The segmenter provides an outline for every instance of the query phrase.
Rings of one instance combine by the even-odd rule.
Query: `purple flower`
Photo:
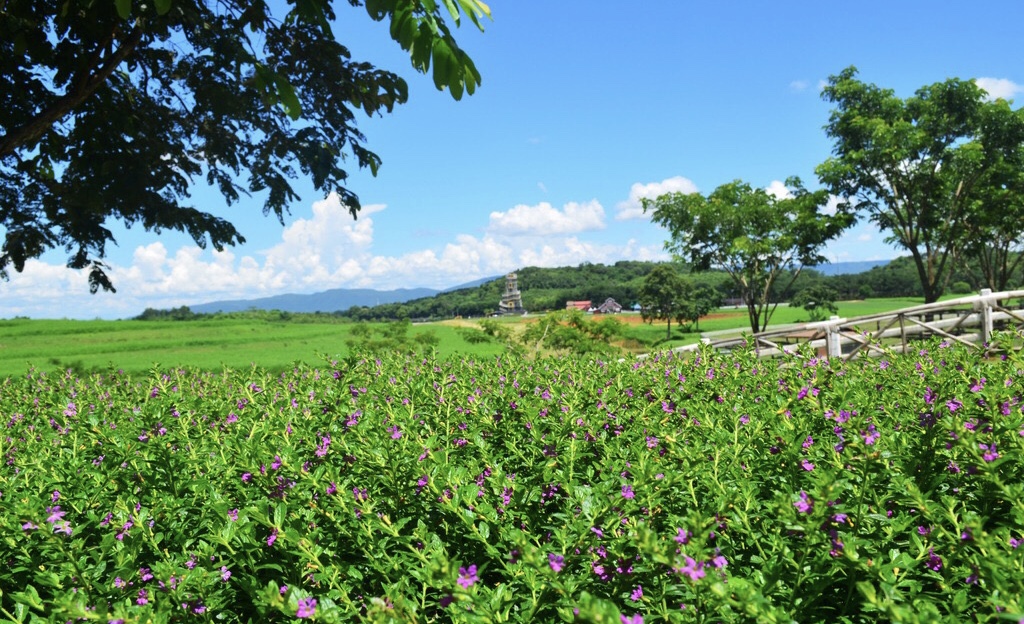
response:
[[[642,616],[639,614],[635,614],[631,616],[621,615],[620,613],[620,620],[621,624],[643,624],[644,621]]]
[[[34,529],[38,529],[38,525],[35,524],[30,521],[25,523],[21,527],[23,531],[33,530]]]
[[[303,598],[298,600],[298,607],[296,615],[297,618],[307,618],[312,617],[315,613],[315,608],[317,603],[316,599],[309,597],[311,598]]]
[[[250,472],[246,472],[242,474],[241,479],[244,482],[249,482],[252,476]]]
[[[805,459],[803,460],[802,460],[801,464],[804,470],[809,471],[813,471],[815,467],[815,465],[809,461]]]
[[[236,509],[229,510],[228,515],[229,519],[233,522],[236,522],[238,519],[238,515],[239,511],[236,507]]]
[[[388,428],[388,430],[391,434],[391,439],[399,439],[403,436],[397,424]]]
[[[963,403],[957,399],[954,398],[946,402],[946,405],[950,412],[954,412],[963,406]]]
[[[794,507],[802,514],[809,514],[813,509],[813,503],[809,498],[805,491],[801,490],[799,494],[800,500],[793,503]]]
[[[675,541],[681,544],[688,544],[691,534],[687,531],[681,528],[677,528],[677,534],[674,538]]]
[[[335,494],[337,492],[337,488],[335,482],[331,481],[325,491],[326,495],[330,496],[331,495]]]
[[[148,581],[154,578],[152,574],[150,569],[145,567],[141,567],[139,571],[140,579],[144,582]]]
[[[52,507],[47,507],[47,513],[51,514],[47,517],[47,522],[54,524],[62,520],[66,512],[61,510],[59,505]]]
[[[148,592],[144,589],[139,589],[138,596],[136,600],[136,604],[140,605],[144,605],[149,602],[148,597]]]
[[[61,495],[59,491],[60,490],[54,490],[51,497],[52,502],[55,503],[59,500]]]
[[[814,441],[812,436],[808,435],[805,440],[802,444],[802,447],[806,449],[813,445]]]
[[[630,599],[635,602],[640,601],[643,597],[643,592],[642,585],[638,585],[632,592],[630,596]]]
[[[276,528],[273,528],[271,532],[266,541],[268,547],[273,546],[278,536],[278,532]]]
[[[226,566],[222,566],[220,570],[221,574],[222,581],[227,582],[232,575],[230,571]]]
[[[866,445],[870,446],[876,443],[880,436],[875,427],[874,424],[869,424],[867,431],[861,431],[861,435]]]
[[[685,556],[685,565],[681,567],[677,566],[673,568],[675,572],[686,576],[693,581],[697,581],[705,576],[704,566],[703,562],[697,562],[689,556]]]
[[[984,388],[986,383],[986,378],[980,378],[978,381],[973,383],[970,387],[970,391],[973,393],[981,392]]]
[[[554,572],[559,572],[563,569],[564,565],[564,557],[561,555],[553,553],[549,553],[548,560],[549,558],[549,565]]]
[[[463,567],[459,567],[459,576],[457,583],[462,587],[467,589],[476,583],[479,579],[477,575],[477,565],[471,565],[467,568]]]
[[[982,458],[986,462],[993,462],[1000,456],[997,450],[995,442],[990,445],[979,443],[978,446],[980,450],[984,451]]]
[[[932,532],[932,528],[930,527],[922,526],[918,526],[917,529],[918,534],[922,536],[926,536],[930,534]]]
[[[934,553],[934,549],[930,548],[929,551],[929,555],[928,559],[925,564],[925,567],[937,572],[941,570],[943,566],[943,562],[940,556],[939,556]]]
[[[622,497],[627,499],[631,499],[635,498],[635,494],[631,486],[632,485],[627,484],[622,486],[621,491]]]

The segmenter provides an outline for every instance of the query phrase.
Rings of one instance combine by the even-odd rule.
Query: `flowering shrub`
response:
[[[706,351],[684,360],[665,355],[638,362],[422,359],[397,356],[349,360],[272,377],[256,369],[210,374],[179,369],[146,377],[30,374],[0,382],[0,531],[0,613],[10,621],[278,621],[299,619],[330,622],[665,621],[948,622],[1024,618],[1024,465],[1024,358],[1018,353],[986,360],[956,345],[935,342],[915,355],[844,364],[806,355],[773,361]]]

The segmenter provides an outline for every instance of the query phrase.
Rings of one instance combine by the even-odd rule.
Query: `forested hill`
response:
[[[530,312],[564,309],[567,300],[591,300],[596,306],[610,297],[628,309],[636,302],[638,291],[645,277],[658,264],[653,262],[623,261],[610,265],[584,263],[576,267],[547,268],[527,267],[517,272],[524,308]],[[902,257],[857,273],[843,273],[840,265],[829,265],[830,276],[817,269],[804,269],[790,289],[775,294],[779,301],[786,301],[805,288],[819,283],[829,286],[843,299],[855,299],[868,297],[908,297],[923,296],[921,285],[913,263],[909,257]],[[459,289],[401,303],[384,304],[372,307],[357,306],[338,313],[344,316],[361,320],[434,319],[484,316],[496,312],[506,280],[502,277],[476,287]],[[702,273],[686,273],[687,280],[717,288],[726,299],[736,296],[730,278],[722,271],[710,271]],[[948,292],[975,292],[984,285],[980,272],[971,267],[962,267],[954,273]],[[779,283],[786,284],[789,279],[780,279]]]
[[[526,267],[516,272],[525,310],[538,311],[564,308],[566,300],[591,300],[600,303],[610,297],[626,306],[632,305],[638,289],[644,278],[657,263],[633,261],[621,261],[611,265],[585,263],[575,267],[548,268]],[[371,307],[356,306],[342,313],[356,319],[423,319],[450,318],[454,316],[475,317],[488,315],[496,311],[506,284],[504,276],[473,288],[460,289],[402,303],[385,304]]]

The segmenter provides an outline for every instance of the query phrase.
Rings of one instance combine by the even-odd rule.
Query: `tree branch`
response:
[[[122,43],[120,47],[99,64],[94,72],[85,71],[81,77],[71,82],[67,92],[25,124],[0,137],[0,158],[13,154],[23,146],[37,141],[56,123],[85,101],[105,82],[118,66],[132,54],[142,39],[143,29],[138,22]]]

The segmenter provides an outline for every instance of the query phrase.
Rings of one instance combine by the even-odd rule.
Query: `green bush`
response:
[[[381,355],[269,375],[255,368],[214,374],[175,369],[146,376],[32,374],[0,382],[0,409],[7,428],[0,440],[0,562],[0,613],[10,621],[190,621],[461,622],[642,621],[961,622],[1024,618],[1024,369],[1020,352],[984,359],[957,343],[929,343],[913,355],[842,363],[803,353],[775,361],[703,351],[686,360],[661,353],[642,361],[559,358],[434,359],[423,355]]]

